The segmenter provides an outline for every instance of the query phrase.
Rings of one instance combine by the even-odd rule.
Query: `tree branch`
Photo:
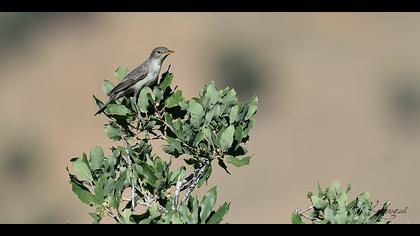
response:
[[[311,218],[304,214],[305,213],[314,208],[315,207],[311,206],[307,208],[299,211],[297,209],[296,212],[297,214],[302,217],[308,220],[312,221],[315,220]]]
[[[187,177],[181,180],[181,176],[179,176],[176,184],[175,195],[175,196],[172,208],[175,211],[179,210],[178,209],[179,199],[179,195],[182,187],[187,181]]]
[[[131,211],[134,212],[135,208],[135,189],[134,176],[132,172],[131,175]],[[131,170],[131,166],[130,164],[130,168]]]
[[[135,210],[135,184],[133,171],[132,166],[131,156],[129,152],[128,154],[128,167],[130,171],[131,190],[131,211],[134,212]],[[127,149],[131,149],[131,147],[128,141],[124,135],[123,134],[123,138],[126,143],[126,145]]]
[[[183,202],[189,201],[188,200],[191,193],[194,189],[198,183],[199,180],[202,176],[204,172],[204,171],[209,163],[208,160],[204,162],[200,162],[200,163],[198,168],[194,170],[193,174],[194,174],[191,182],[187,189],[183,199]]]
[[[311,206],[298,212],[300,214],[302,214],[314,208],[314,206]]]
[[[112,217],[116,222],[119,222],[119,220],[117,216],[113,213],[111,209],[107,208],[106,207],[108,215],[108,216]]]

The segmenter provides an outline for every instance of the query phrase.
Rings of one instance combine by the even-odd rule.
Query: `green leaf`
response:
[[[73,166],[76,172],[81,178],[82,180],[93,181],[92,173],[91,172],[86,162],[79,158],[75,161],[73,162]]]
[[[221,101],[223,104],[228,105],[232,104],[237,103],[236,91],[233,89],[229,89],[223,97]]]
[[[334,224],[335,222],[335,217],[334,212],[332,208],[328,206],[325,210],[325,219],[328,220],[329,223]]]
[[[199,223],[199,218],[198,220],[199,214],[198,216],[199,209],[198,200],[196,198],[192,197],[190,197],[192,212],[192,217],[191,222],[195,224]]]
[[[211,106],[215,104],[219,99],[219,91],[215,88],[214,83],[215,82],[211,82],[207,87],[206,89],[205,98],[209,99],[208,100],[208,106]]]
[[[227,155],[229,156],[225,156],[227,157],[227,161],[237,167],[241,167],[249,164],[251,158],[252,157],[248,156],[243,157],[240,159],[236,157],[231,156]]]
[[[170,175],[169,182],[172,183],[176,183],[178,179],[179,176],[183,176],[186,170],[184,166],[179,167],[175,172],[174,172]]]
[[[187,223],[191,221],[191,218],[190,213],[186,205],[185,204],[181,204],[179,208],[180,219],[182,222]]]
[[[139,224],[150,224],[150,222],[154,219],[150,218],[144,218],[146,219],[141,219],[143,220],[139,221]]]
[[[364,201],[368,201],[370,197],[370,196],[369,192],[365,192],[361,193],[358,197],[361,201],[366,200]]]
[[[304,224],[304,223],[299,215],[295,212],[293,212],[291,216],[292,225],[293,224]]]
[[[176,119],[173,123],[172,127],[173,127],[172,131],[175,133],[178,138],[183,138],[184,134],[182,132],[183,128],[185,124],[183,124],[183,122],[178,119]]]
[[[247,120],[249,119],[256,113],[258,105],[258,98],[255,96],[249,101],[248,106],[247,112],[244,119]]]
[[[181,101],[180,103],[179,101],[179,106],[180,106],[182,110],[188,110],[188,103],[185,101]]]
[[[158,88],[160,87],[156,86],[154,87],[153,88],[153,93],[155,96],[155,100],[156,102],[160,102],[163,98],[163,91]]]
[[[104,153],[102,148],[98,146],[91,148],[90,153],[90,159],[89,164],[92,170],[96,170],[102,167],[102,166],[104,159]]]
[[[171,223],[171,219],[174,214],[174,212],[172,208],[172,205],[173,199],[168,199],[168,201],[166,207],[167,212],[164,216],[165,219],[164,224],[169,224]]]
[[[236,127],[234,134],[234,140],[236,140],[236,144],[234,148],[236,150],[242,143],[243,137],[244,139],[243,129],[243,125],[238,125],[240,126]]]
[[[165,121],[169,127],[170,132],[171,131],[168,135],[167,133],[167,137],[172,136],[170,137],[174,136],[171,134],[174,133],[177,138],[181,138],[183,137],[182,128],[182,121],[181,123],[179,119],[174,120],[176,121],[175,122],[171,122],[173,121],[172,115],[171,117],[170,113],[165,113],[164,116]]]
[[[159,210],[158,209],[157,203],[156,202],[152,202],[150,205],[148,210],[150,214],[150,218],[154,219],[160,216],[161,214]]]
[[[239,107],[240,106],[236,105],[232,107],[229,114],[229,120],[230,124],[232,124],[237,121],[237,119],[239,111]]]
[[[330,201],[333,201],[336,197],[336,196],[340,189],[340,185],[339,181],[335,181],[330,185],[331,186],[327,188],[326,193],[327,196]]]
[[[207,223],[208,224],[216,224],[220,223],[223,219],[224,215],[229,211],[230,203],[225,202],[210,218]]]
[[[117,180],[115,184],[115,189],[116,193],[122,193],[126,185],[127,179],[127,172],[126,170],[122,170],[122,168],[120,168],[120,175]]]
[[[117,194],[119,195],[111,196],[110,203],[111,207],[115,209],[118,209],[120,204],[121,196],[122,195]]]
[[[89,192],[87,188],[83,188],[79,185],[75,183],[70,181],[71,187],[72,185],[72,190],[80,200],[83,203],[88,204],[95,203],[96,201],[95,197]]]
[[[121,140],[121,132],[119,128],[114,126],[110,124],[106,124],[108,125],[105,125],[105,132],[108,138],[111,138],[109,139],[117,141]]]
[[[122,66],[119,66],[114,73],[114,75],[117,80],[121,80],[127,76],[129,72],[127,68]]]
[[[213,146],[214,145],[212,136],[211,131],[209,128],[205,127],[202,130],[203,133],[206,139],[207,139],[211,146]]]
[[[233,141],[233,137],[235,130],[234,126],[232,125],[230,125],[222,134],[220,138],[220,149],[225,150],[229,150],[232,145]]]
[[[335,222],[338,224],[346,224],[348,219],[347,214],[347,210],[346,212],[345,206],[344,208],[340,208],[338,209],[336,214],[334,218]]]
[[[206,112],[205,117],[205,124],[206,124],[210,123],[215,115],[216,111],[219,106],[217,105],[216,104],[213,108]]]
[[[213,187],[204,195],[202,200],[200,204],[201,211],[200,212],[200,216],[201,222],[205,222],[206,218],[207,219],[211,212],[213,208],[216,201],[217,195],[217,188],[215,187]]]
[[[111,195],[111,194],[115,189],[115,180],[111,177],[107,179],[104,185],[103,194],[106,196]]]
[[[102,176],[99,180],[95,182],[94,193],[95,191],[95,196],[97,200],[98,203],[101,204],[104,202],[104,197],[105,199],[104,192],[104,185],[107,178],[106,176]]]
[[[228,169],[224,161],[222,160],[224,159],[219,158],[218,161],[218,165],[224,169],[228,174],[232,174],[228,171]]]
[[[197,102],[194,100],[190,100],[188,110],[189,111],[191,115],[191,119],[190,120],[192,125],[197,128],[201,125],[202,119],[204,115],[204,111],[202,105]]]
[[[68,166],[67,165],[66,170],[70,178],[70,181],[74,182],[74,183],[79,185],[82,186],[83,186],[84,182],[79,180],[76,176],[70,173]],[[72,161],[77,160],[77,158],[72,158],[71,162],[74,162]]]
[[[213,117],[217,117],[221,116],[223,111],[222,110],[222,106],[218,104],[214,105],[214,106],[211,111],[214,110],[212,117],[215,118]]]
[[[112,103],[108,105],[106,109],[106,113],[112,115],[116,115],[125,116],[129,114],[131,114],[131,110],[130,110],[126,107],[124,105]]]
[[[171,222],[174,224],[180,224],[184,223],[180,220],[179,213],[174,213],[176,214],[173,214],[171,218]]]
[[[91,212],[93,213],[88,213],[90,217],[91,216],[93,220],[93,222],[91,223],[95,224],[99,224],[101,220],[102,219],[100,215],[99,215],[95,212]]]
[[[178,157],[183,154],[181,153],[175,149],[175,147],[171,145],[164,145],[163,144],[162,149],[164,152],[177,158]]]
[[[122,217],[121,220],[123,224],[133,224],[133,222],[131,222],[130,217],[132,214],[131,210],[129,209],[124,209],[122,213],[121,214]]]
[[[156,183],[158,179],[157,178],[155,174],[154,173],[154,172],[153,168],[146,164],[144,166],[143,164],[144,174],[146,177],[146,182],[153,186],[155,186]]]
[[[356,199],[352,201],[346,206],[346,209],[347,211],[352,209],[356,206],[357,202]]]
[[[311,196],[311,200],[312,204],[314,207],[314,208],[322,210],[325,209],[328,205],[328,201],[322,199],[317,196]]]
[[[169,86],[171,85],[173,78],[173,74],[169,73],[168,73],[159,86],[160,89],[164,90]]]
[[[336,180],[337,181],[335,181],[331,184],[329,188],[335,192],[338,193],[340,189],[340,182]]]
[[[171,113],[164,113],[164,119],[166,123],[168,123],[172,128],[173,124],[172,123],[173,119],[171,115],[169,114]]]
[[[153,160],[154,164],[154,168],[157,173],[158,174],[162,173],[164,170],[166,162],[165,165],[163,161],[160,161],[162,160],[158,157],[157,157]]]
[[[248,136],[249,132],[251,129],[252,128],[254,127],[255,123],[255,121],[254,120],[250,120],[248,124],[244,130],[243,131],[243,137],[244,137]]]
[[[167,108],[171,108],[179,105],[180,102],[184,101],[184,96],[183,98],[182,91],[180,90],[178,90],[175,92],[169,97],[165,100],[165,107]]]
[[[104,80],[103,87],[102,86],[103,91],[107,96],[108,94],[114,87],[114,85],[108,80]]]
[[[342,192],[337,196],[336,200],[340,207],[345,207],[347,204],[347,196],[346,192]]]
[[[140,92],[137,103],[138,107],[140,111],[146,113],[149,106],[149,95],[151,96],[153,100],[155,99],[154,95],[151,89],[152,88],[145,86],[147,87],[142,88],[142,89]]]
[[[88,167],[90,170],[89,161],[88,162],[87,157],[86,153],[82,153],[82,155],[81,159],[84,163],[85,161],[85,163]]]
[[[149,211],[146,211],[141,214],[135,214],[133,213],[130,218],[130,220],[134,222],[134,223],[141,224],[147,219],[151,216],[150,215]],[[149,221],[148,223],[150,223]]]
[[[205,136],[203,132],[198,132],[195,137],[193,142],[193,146],[197,146],[204,138],[204,136]]]
[[[180,141],[174,138],[168,137],[166,137],[166,140],[168,144],[169,145],[175,148],[175,150],[179,151],[177,152],[182,152],[182,149]]]

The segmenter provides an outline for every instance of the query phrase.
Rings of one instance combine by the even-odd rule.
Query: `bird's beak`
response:
[[[176,52],[172,50],[168,50],[167,55],[175,53]]]

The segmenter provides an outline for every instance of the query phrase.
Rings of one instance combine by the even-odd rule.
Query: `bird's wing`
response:
[[[109,92],[107,95],[110,96],[110,95],[118,93],[127,89],[141,80],[147,76],[148,72],[147,68],[141,65],[132,71],[123,79],[111,90]]]

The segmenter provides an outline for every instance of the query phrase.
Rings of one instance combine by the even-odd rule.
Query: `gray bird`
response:
[[[133,70],[125,77],[107,94],[110,98],[102,108],[98,110],[95,114],[96,115],[102,112],[106,109],[107,105],[116,100],[126,95],[134,92],[134,98],[136,99],[138,94],[143,87],[152,85],[158,78],[161,68],[163,62],[169,54],[176,52],[165,47],[156,47],[151,53],[149,58],[143,63],[139,66]]]

